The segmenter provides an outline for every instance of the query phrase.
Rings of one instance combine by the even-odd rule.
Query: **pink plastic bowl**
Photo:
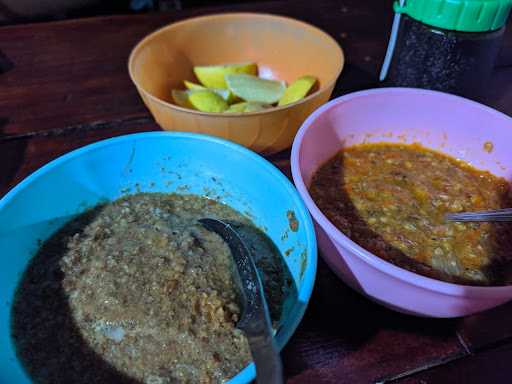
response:
[[[291,162],[294,182],[306,205],[314,218],[320,250],[325,261],[346,284],[372,299],[392,309],[414,315],[434,317],[455,317],[467,315],[497,306],[512,299],[512,286],[494,287],[479,287],[451,284],[412,273],[385,261],[362,248],[339,231],[316,206],[307,190],[313,174],[318,167],[344,146],[365,142],[391,142],[410,143],[417,142],[468,162],[481,169],[485,169],[508,180],[512,180],[512,118],[490,108],[463,98],[438,92],[403,88],[384,88],[353,93],[336,99],[318,109],[304,122],[293,143]],[[484,149],[484,144],[491,142],[494,148],[490,153]]]

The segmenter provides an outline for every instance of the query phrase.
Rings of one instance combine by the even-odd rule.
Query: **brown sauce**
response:
[[[139,383],[156,384],[179,383],[220,383],[238,373],[251,359],[246,337],[236,326],[241,310],[232,274],[234,266],[229,249],[220,237],[202,227],[196,220],[203,217],[213,217],[237,223],[244,239],[252,250],[261,273],[267,299],[273,320],[279,322],[282,307],[290,282],[285,266],[274,244],[246,218],[228,206],[195,195],[169,195],[144,193],[123,198],[91,210],[66,225],[43,245],[23,276],[13,307],[12,330],[19,357],[35,383]]]
[[[478,170],[468,164],[416,144],[410,145],[383,143],[357,145],[344,149],[323,165],[314,175],[310,188],[311,195],[322,212],[346,235],[364,248],[378,256],[397,265],[418,273],[447,281],[471,284],[506,284],[510,282],[509,274],[512,255],[512,227],[510,223],[454,223],[445,221],[444,214],[451,212],[474,211],[512,207],[512,196],[509,184],[503,179],[486,172]]]

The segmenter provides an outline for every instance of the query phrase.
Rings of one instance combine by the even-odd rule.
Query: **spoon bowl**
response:
[[[504,208],[506,209],[490,210],[486,211],[470,212],[466,212],[454,213],[446,214],[445,218],[447,221],[468,222],[507,222],[512,221],[512,208]]]
[[[276,384],[282,383],[282,367],[278,350],[272,335],[272,328],[268,309],[263,291],[263,287],[250,251],[234,228],[228,223],[215,219],[206,218],[198,220],[205,228],[216,233],[226,242],[230,249],[236,266],[235,280],[239,290],[243,308],[240,320],[237,325],[246,335],[256,367],[257,381],[261,383]]]

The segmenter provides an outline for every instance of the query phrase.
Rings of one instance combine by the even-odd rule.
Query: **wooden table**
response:
[[[221,7],[151,15],[106,17],[0,28],[0,196],[30,173],[49,161],[73,149],[98,140],[122,134],[159,129],[142,103],[128,77],[126,66],[128,54],[136,42],[149,32],[167,23],[194,15],[220,11]],[[373,303],[346,287],[320,260],[315,290],[303,321],[282,354],[288,383],[358,383],[381,382],[414,383],[482,383],[512,383],[512,304],[464,319],[434,320],[410,317],[393,312]],[[385,49],[392,16],[390,3],[381,0],[311,1],[296,0],[267,2],[238,5],[229,10],[259,11],[288,15],[313,23],[329,32],[345,49],[347,64],[336,89],[336,95],[376,85],[376,78]],[[512,114],[512,33],[508,32],[491,82],[488,104],[508,114]],[[289,152],[269,158],[289,175]]]

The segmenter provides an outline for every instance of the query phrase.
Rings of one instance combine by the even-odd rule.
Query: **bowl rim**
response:
[[[480,298],[493,297],[498,293],[504,296],[510,296],[512,285],[504,286],[473,286],[447,282],[424,276],[404,269],[377,256],[363,248],[340,231],[322,212],[315,203],[310,194],[303,178],[300,166],[300,153],[306,132],[313,127],[318,118],[329,110],[335,108],[341,104],[355,99],[369,97],[376,95],[397,94],[409,95],[414,94],[421,94],[431,97],[448,99],[469,105],[483,112],[493,114],[498,118],[505,119],[512,124],[512,118],[501,112],[475,101],[458,96],[442,92],[415,88],[388,87],[371,89],[350,93],[334,99],[320,107],[307,118],[299,130],[292,145],[291,162],[292,176],[296,187],[314,219],[320,226],[328,232],[328,237],[332,237],[334,241],[340,244],[372,267],[396,279],[404,281],[412,285],[428,290],[448,295]]]
[[[302,285],[297,294],[297,302],[290,310],[291,317],[285,322],[286,328],[282,327],[274,334],[274,338],[281,349],[285,347],[303,319],[306,309],[311,299],[316,278],[317,266],[317,243],[312,218],[300,195],[291,182],[276,166],[259,154],[231,141],[208,135],[186,132],[153,131],[147,132],[126,134],[93,142],[70,151],[50,161],[27,176],[4,195],[0,200],[0,210],[4,209],[21,192],[27,188],[35,181],[54,168],[62,164],[104,147],[113,146],[126,142],[159,138],[197,141],[221,146],[224,150],[237,152],[250,161],[258,163],[266,173],[270,173],[290,197],[290,203],[294,208],[295,214],[303,220],[306,242],[305,247],[308,262],[300,280]],[[255,364],[251,361],[225,382],[229,384],[248,383],[255,379]]]
[[[334,86],[344,68],[345,60],[344,52],[340,45],[330,34],[315,26],[306,22],[290,17],[267,13],[249,12],[227,12],[225,13],[216,13],[187,18],[179,21],[173,22],[161,27],[145,36],[134,46],[130,53],[127,64],[130,78],[139,91],[147,97],[159,105],[173,109],[180,112],[196,115],[230,118],[245,116],[253,116],[262,115],[271,112],[282,111],[307,102],[315,97],[321,92]],[[135,57],[147,42],[156,36],[170,29],[178,28],[184,24],[199,22],[206,19],[223,19],[226,18],[249,18],[272,19],[278,21],[291,23],[318,34],[331,41],[336,49],[333,53],[338,55],[338,68],[336,73],[332,80],[323,85],[316,91],[302,99],[286,105],[273,107],[266,110],[250,112],[222,113],[210,112],[205,112],[182,107],[163,100],[155,96],[142,87],[136,79],[133,73],[133,69]]]

